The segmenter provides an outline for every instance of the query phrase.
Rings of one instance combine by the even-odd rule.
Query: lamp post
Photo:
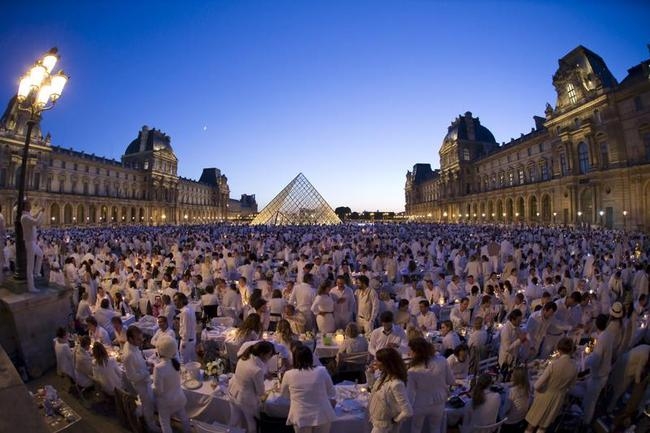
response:
[[[582,225],[582,211],[578,211],[577,213],[579,226],[581,227]]]
[[[556,220],[557,212],[553,212],[553,222],[554,226],[556,224]]]
[[[603,221],[604,211],[602,210],[599,211],[600,222],[600,226],[603,227]]]
[[[623,211],[624,221],[624,230],[627,230],[626,218],[628,213],[627,210],[625,210]]]
[[[18,110],[29,113],[22,158],[20,176],[18,180],[18,193],[16,218],[14,223],[16,236],[16,265],[15,280],[25,281],[26,277],[26,255],[22,227],[20,220],[24,209],[26,182],[27,163],[32,132],[34,125],[40,120],[42,111],[51,109],[58,100],[69,78],[61,71],[52,75],[53,69],[59,59],[57,48],[52,48],[40,59],[21,77],[16,98]]]

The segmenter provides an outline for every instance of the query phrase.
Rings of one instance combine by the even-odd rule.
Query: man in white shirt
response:
[[[621,355],[616,362],[613,367],[610,383],[613,387],[611,398],[607,411],[609,414],[613,411],[619,398],[632,383],[640,384],[642,380],[642,375],[648,364],[650,352],[650,345],[646,344],[642,344]]]
[[[435,314],[429,309],[430,307],[428,300],[421,300],[419,303],[419,313],[416,317],[416,321],[419,329],[420,329],[424,332],[432,332],[437,330],[437,318]]]
[[[454,331],[452,322],[449,320],[447,320],[442,322],[440,330],[442,338],[441,352],[444,354],[453,352],[461,343],[460,338],[456,332]]]
[[[356,308],[354,294],[351,288],[345,285],[345,278],[340,274],[336,279],[335,286],[331,289],[330,294],[334,301],[334,313],[335,327],[338,329],[343,329],[352,321],[354,312]]]
[[[161,432],[161,430],[156,424],[154,420],[154,398],[151,383],[151,371],[140,348],[144,341],[142,331],[133,324],[127,330],[127,342],[124,346],[123,357],[123,364],[126,377],[131,383],[139,397],[142,404],[142,410],[148,429],[153,432]]]
[[[108,333],[103,327],[99,326],[96,319],[91,316],[86,319],[86,323],[88,330],[89,336],[93,342],[98,342],[106,346],[111,346],[112,343]]]
[[[407,346],[407,340],[405,332],[402,328],[393,323],[393,313],[389,311],[385,311],[380,316],[381,326],[371,332],[370,334],[368,352],[374,356],[379,349],[390,347],[403,352]]]
[[[369,280],[367,276],[362,275],[358,277],[359,286],[356,293],[357,301],[357,324],[364,333],[368,334],[372,332],[375,320],[379,312],[379,299],[376,291],[369,287]]]
[[[34,217],[31,213],[31,202],[25,200],[23,212],[20,218],[20,222],[22,226],[23,236],[25,246],[26,260],[26,275],[28,292],[36,293],[40,292],[35,288],[34,279],[35,274],[40,276],[43,254],[38,242],[37,227],[41,225],[42,221],[43,209],[41,208]]]
[[[455,305],[452,309],[450,313],[450,319],[456,329],[468,326],[470,322],[469,298],[463,297],[458,305]]]
[[[616,335],[607,327],[608,321],[608,317],[602,313],[596,319],[596,326],[599,333],[596,340],[593,351],[585,361],[586,366],[591,370],[591,375],[587,381],[585,393],[582,404],[583,414],[583,424],[590,425],[593,417],[599,395],[606,384],[610,374]]]
[[[314,317],[311,311],[311,307],[315,298],[316,293],[312,285],[313,275],[309,273],[304,273],[302,283],[295,284],[289,298],[289,303],[295,306],[297,310],[301,312],[305,319],[305,330],[310,331],[314,330]]]
[[[175,341],[176,336],[173,330],[169,326],[167,318],[163,315],[159,315],[157,319],[158,329],[155,333],[151,339],[151,345],[155,347],[157,340],[163,336],[167,336],[173,338]]]
[[[188,300],[185,294],[179,292],[174,295],[174,304],[179,311],[179,328],[178,332],[180,337],[180,353],[184,363],[196,361],[196,353],[195,349],[196,341],[196,316],[194,311],[188,304]]]
[[[501,330],[500,335],[500,340],[498,360],[498,365],[513,365],[517,359],[520,345],[527,341],[526,334],[519,329],[523,316],[520,310],[514,309],[508,316],[508,320]]]
[[[539,353],[542,343],[551,324],[555,313],[557,310],[557,305],[553,302],[547,302],[541,309],[532,313],[527,322],[527,330],[529,342],[529,358],[536,358]]]

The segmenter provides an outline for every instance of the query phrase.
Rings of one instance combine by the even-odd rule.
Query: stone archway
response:
[[[55,225],[60,224],[60,206],[56,203],[55,203],[51,205],[50,210],[50,221],[52,225]]]
[[[589,224],[594,224],[594,201],[593,190],[590,188],[586,188],[580,193],[579,206],[579,210],[582,214],[579,222]]]

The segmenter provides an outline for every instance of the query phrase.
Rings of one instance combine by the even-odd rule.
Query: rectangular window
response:
[[[609,167],[609,163],[608,146],[606,142],[601,142],[600,145],[601,161],[602,167],[603,169],[607,169]]]
[[[511,170],[508,175],[509,179],[509,186],[514,186],[514,174]]]
[[[523,169],[519,169],[518,175],[519,179],[519,184],[522,185],[525,183],[525,176],[524,171]]]
[[[561,174],[562,176],[566,176],[568,173],[568,169],[566,156],[563,152],[561,155],[560,153],[560,164]]]
[[[577,101],[577,96],[575,88],[572,83],[568,83],[570,84],[567,84],[567,93],[569,100],[570,104],[575,104]]]
[[[536,170],[534,165],[532,165],[528,167],[529,181],[532,183],[536,181]]]
[[[549,180],[550,176],[549,175],[548,164],[547,162],[543,162],[541,165],[542,180]]]

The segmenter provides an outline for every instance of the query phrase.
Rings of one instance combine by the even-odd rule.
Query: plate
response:
[[[184,382],[183,385],[186,389],[188,389],[192,390],[200,388],[202,386],[201,382],[195,379],[191,379]]]

